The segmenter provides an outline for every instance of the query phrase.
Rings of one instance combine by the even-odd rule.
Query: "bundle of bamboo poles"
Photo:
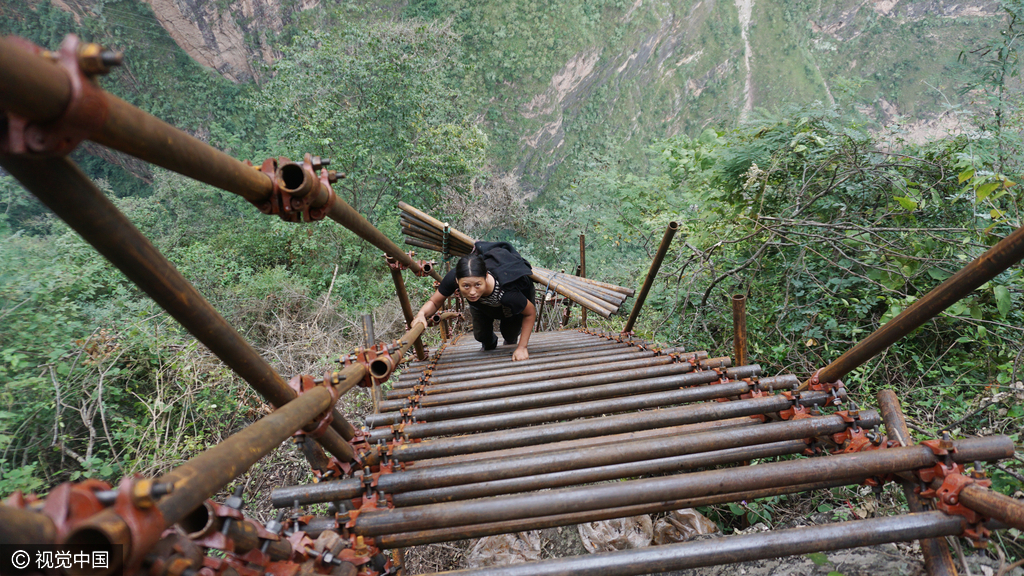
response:
[[[633,290],[615,285],[534,266],[531,278],[534,282],[561,295],[606,318],[617,312],[624,300],[634,294]],[[473,250],[475,240],[462,232],[401,201],[398,205],[402,211],[400,223],[406,244],[458,257],[465,256]]]

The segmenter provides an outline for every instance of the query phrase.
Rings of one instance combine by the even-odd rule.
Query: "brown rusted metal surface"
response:
[[[714,373],[701,372],[654,378],[639,379],[597,386],[590,386],[533,394],[499,397],[494,399],[432,405],[423,404],[414,412],[418,419],[433,422],[498,413],[511,412],[549,406],[557,406],[627,396],[635,398],[643,394],[666,391],[664,402],[675,403],[679,391],[672,390],[681,386],[694,386],[719,380]],[[738,382],[732,388],[712,387],[693,389],[688,397],[701,401],[750,392],[747,383]],[[367,426],[376,427],[401,421],[402,415],[398,413],[388,413],[366,418]],[[608,404],[609,411],[615,411],[614,405]]]
[[[488,523],[469,526],[384,535],[376,539],[384,549],[394,546],[409,546],[474,538],[521,531],[573,525],[617,518],[624,518],[642,514],[650,514],[753,499],[843,486],[849,483],[844,481],[828,481],[818,483],[786,486],[782,488],[756,490],[742,494],[725,494],[609,509],[540,517],[496,523]],[[334,519],[317,519],[312,522],[314,530],[329,529],[337,523]]]
[[[43,513],[21,509],[8,505],[0,504],[0,542],[13,545],[18,544],[51,544],[56,543],[57,531],[53,521]]]
[[[484,451],[454,456],[415,460],[407,465],[407,469],[449,465],[453,463],[497,459],[526,454],[537,454],[560,451],[565,449],[614,444],[637,439],[679,435],[732,427],[759,425],[761,421],[746,417],[719,420],[675,426],[588,438],[553,442],[545,444],[503,449],[498,451],[490,452]],[[427,441],[421,444],[428,444],[432,441]]]
[[[224,319],[150,242],[70,160],[63,158],[41,160],[0,156],[1,165],[146,293],[219,358],[274,406],[283,406],[294,398],[295,394],[261,356]],[[346,445],[337,435],[352,428],[339,414],[335,414],[333,429],[321,438],[321,443],[337,457],[351,459],[353,451],[342,449]]]
[[[634,413],[533,426],[517,429],[402,444],[394,452],[394,457],[401,461],[416,461],[424,459],[478,452],[484,452],[542,444],[552,442],[589,438],[695,423],[749,416],[782,407],[788,404],[777,399],[771,400],[760,399],[756,401],[730,402],[716,407],[703,405],[666,408],[639,413]]]
[[[393,495],[394,506],[403,507],[516,493],[655,474],[667,474],[736,463],[756,459],[802,453],[807,447],[807,443],[800,439],[781,442],[770,442],[749,446],[663,458],[653,458],[642,461],[544,474],[444,488],[408,492]]]
[[[926,538],[959,535],[962,531],[961,519],[935,512],[921,514],[853,521],[696,541],[667,545],[504,566],[447,572],[450,576],[562,576],[599,573],[603,576],[627,576],[672,571],[812,553]]]
[[[959,495],[959,503],[987,517],[992,518],[1017,529],[1024,530],[1024,502],[1001,494],[989,489],[974,485],[968,485],[963,488]]]
[[[902,446],[910,446],[914,444],[913,440],[908,429],[896,394],[890,390],[884,390],[876,394],[883,422],[885,424],[887,436]],[[953,561],[948,545],[944,539],[922,539],[920,543],[925,566],[930,576],[957,576],[957,570]],[[901,480],[901,485],[908,504],[909,510],[913,513],[924,512],[928,510],[915,490],[915,483],[907,480]]]
[[[214,494],[247,470],[258,460],[278,446],[304,425],[330,406],[333,397],[324,387],[303,395],[160,478],[157,482],[172,484],[174,491],[157,501],[142,518],[137,515],[143,511],[129,503],[122,506],[120,496],[116,505],[103,511],[77,526],[67,538],[70,544],[92,545],[109,551],[115,543],[125,546],[126,566],[138,565],[145,553],[157,540],[164,529],[185,518]]]
[[[747,337],[746,314],[746,296],[743,294],[737,294],[732,296],[732,310],[734,333],[734,351],[733,360],[738,365],[744,365],[747,361]]]
[[[582,232],[579,237],[580,251],[580,268],[579,275],[581,278],[586,276],[586,257],[585,236]],[[587,309],[583,308],[581,311],[581,325],[583,328],[587,328]]]
[[[830,480],[855,479],[926,467],[936,463],[936,457],[928,447],[915,446],[818,458],[767,463],[756,466],[704,471],[681,475],[554,490],[525,495],[502,496],[471,501],[428,505],[377,512],[367,511],[358,516],[354,530],[359,534],[372,535],[535,517],[724,493],[740,493],[760,489]],[[958,441],[956,458],[971,461],[975,458],[985,460],[1008,457],[1014,452],[1012,444],[1006,436]]]
[[[469,462],[419,470],[413,469],[382,476],[378,481],[379,488],[387,493],[404,492],[557,472],[714,451],[758,444],[820,436],[846,430],[847,423],[839,416],[824,416],[762,425],[694,433],[676,437],[645,438],[613,445],[576,448],[540,454],[531,454],[479,462]],[[355,497],[361,488],[361,482],[354,480],[344,481],[275,489],[271,498],[276,507],[289,506],[296,500],[303,504]],[[719,420],[708,414],[729,414],[733,406],[742,405],[748,409],[778,410],[770,397],[726,403],[710,403],[688,406],[697,416],[694,421]],[[877,413],[864,411],[861,418],[864,426],[878,425]],[[400,458],[401,450],[396,450],[395,457]]]
[[[429,394],[439,394],[472,390],[477,390],[490,387],[505,387],[517,384],[557,378],[564,381],[568,379],[593,375],[598,375],[609,372],[623,371],[645,367],[671,364],[674,360],[670,357],[662,356],[620,362],[596,363],[564,369],[550,369],[538,372],[468,380],[464,380],[443,384],[430,385]],[[408,392],[402,391],[394,391],[395,395],[400,397]],[[389,399],[394,396],[389,395]]]
[[[652,262],[647,275],[639,293],[636,298],[633,308],[627,321],[622,330],[623,334],[631,332],[633,328],[649,292],[652,287],[663,260],[670,246],[675,234],[678,229],[678,223],[673,221],[668,223],[657,252]]]
[[[629,397],[583,402],[573,404],[524,410],[517,412],[467,417],[456,420],[409,424],[404,427],[403,434],[411,438],[423,438],[429,436],[459,434],[529,426],[562,420],[670,406],[689,401],[698,401],[721,397],[715,388],[709,387],[643,394]],[[761,414],[760,405],[769,405],[771,401],[754,402],[742,401],[731,403],[727,406],[710,406],[703,408],[706,412],[699,421],[743,415]],[[394,437],[393,431],[378,429],[370,432],[368,438],[373,441]],[[785,399],[773,401],[783,409],[789,407],[791,402]],[[696,405],[688,407],[696,409]]]
[[[71,98],[71,88],[70,81],[57,62],[39,57],[23,47],[18,45],[13,37],[0,38],[0,107],[34,121],[45,123],[56,119],[63,114]]]

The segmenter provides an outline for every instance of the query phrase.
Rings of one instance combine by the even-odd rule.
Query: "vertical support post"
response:
[[[732,296],[732,310],[734,330],[734,366],[743,366],[747,364],[747,334],[745,305],[746,297],[744,294],[736,294]]]
[[[401,270],[397,270],[389,267],[395,286],[396,291],[403,313],[408,328],[411,328],[411,323],[414,317],[409,296],[404,281]],[[417,338],[414,345],[417,360],[422,361],[426,359],[426,355],[421,338]]]
[[[373,319],[372,314],[362,314],[362,320],[364,339],[364,346],[367,348],[373,347],[376,343],[376,339],[374,334]]]
[[[375,346],[376,340],[374,332],[373,319],[372,314],[362,314],[362,321],[364,340],[364,347],[369,348]],[[379,386],[376,382],[372,382],[370,389],[370,393],[373,406],[373,414],[379,413],[380,397],[379,390]]]
[[[578,276],[582,278],[586,278],[586,264],[585,241],[585,236],[582,232],[579,237],[580,261],[579,272]],[[587,328],[587,310],[585,306],[581,306],[581,327],[585,329]]]
[[[571,310],[572,300],[566,298],[562,301],[565,307],[560,326],[561,328],[565,328],[568,324],[570,319],[571,314]],[[561,272],[563,275],[566,271],[562,268]]]
[[[632,331],[638,316],[648,294],[653,284],[665,256],[671,244],[673,238],[678,228],[678,223],[673,221],[668,223],[667,227],[658,250],[652,262],[647,276],[639,294],[638,294],[633,308],[622,333],[627,333]]]
[[[898,441],[901,446],[910,446],[914,444],[908,429],[896,394],[890,389],[879,391],[877,398],[888,438]],[[958,573],[945,540],[940,538],[929,538],[920,540],[922,552],[926,569],[930,576],[957,576]],[[903,481],[902,485],[910,511],[915,514],[927,510],[914,490],[913,483]]]
[[[538,308],[537,318],[535,327],[533,332],[539,332],[541,328],[544,308],[548,293],[547,286],[541,296],[540,300],[540,304]]]

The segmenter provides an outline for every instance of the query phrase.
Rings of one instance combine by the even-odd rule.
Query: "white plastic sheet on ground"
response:
[[[530,531],[511,534],[504,534],[483,538],[477,541],[468,555],[467,562],[469,568],[478,568],[492,566],[502,566],[539,560],[541,556],[542,540],[540,531]]]
[[[687,541],[698,535],[707,534],[712,534],[718,531],[717,525],[692,508],[671,511],[668,516],[659,519],[654,528],[654,543],[658,545],[670,544]]]
[[[650,516],[642,515],[633,517],[585,523],[578,526],[579,533],[584,546],[590,553],[604,552],[649,546],[652,540],[654,530]]]

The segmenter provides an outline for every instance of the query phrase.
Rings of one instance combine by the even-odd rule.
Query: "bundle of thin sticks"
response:
[[[573,275],[533,266],[531,278],[534,282],[567,298],[606,318],[617,312],[624,300],[634,294],[634,290]],[[401,201],[399,205],[402,212],[400,221],[406,244],[458,257],[465,256],[473,250],[475,241],[467,235],[421,211]]]

